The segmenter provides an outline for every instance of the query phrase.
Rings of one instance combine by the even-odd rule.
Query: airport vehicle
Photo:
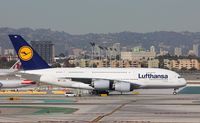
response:
[[[186,85],[185,79],[175,72],[169,70],[154,68],[51,68],[25,40],[19,35],[8,35],[15,49],[22,64],[24,71],[20,71],[19,74],[24,78],[49,84],[65,87],[84,89],[89,89],[99,91],[103,91],[109,93],[109,91],[113,91],[126,92],[132,91],[135,89],[147,89],[149,88],[154,89],[159,88],[157,89],[166,88],[173,88],[174,90],[173,94],[177,94],[176,90],[181,87]]]
[[[21,67],[21,64],[19,60],[9,69],[0,69],[0,76],[14,75]]]
[[[0,89],[9,88],[17,88],[24,87],[36,84],[37,83],[29,80],[25,80],[15,79],[13,80],[0,80]]]
[[[66,92],[65,95],[67,97],[73,97],[77,96],[77,95],[71,92]]]

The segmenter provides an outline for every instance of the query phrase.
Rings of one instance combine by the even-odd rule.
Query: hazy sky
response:
[[[200,31],[200,0],[0,0],[0,27],[9,27],[16,28],[29,27],[34,29],[39,28],[48,28],[59,31],[64,31],[73,34],[81,34],[93,32],[94,33],[99,33],[118,32],[125,31],[142,32],[165,31],[194,31],[192,32]]]

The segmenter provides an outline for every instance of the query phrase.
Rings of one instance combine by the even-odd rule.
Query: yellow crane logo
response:
[[[26,61],[30,60],[33,56],[33,49],[32,51],[31,47],[28,46],[24,46],[20,48],[18,52],[18,54],[21,60]]]

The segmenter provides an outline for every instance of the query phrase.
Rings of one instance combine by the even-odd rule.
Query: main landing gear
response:
[[[94,95],[98,95],[105,94],[109,95],[109,91],[101,90],[93,90],[92,93]]]
[[[173,94],[173,95],[177,95],[176,89],[177,90],[175,87]]]

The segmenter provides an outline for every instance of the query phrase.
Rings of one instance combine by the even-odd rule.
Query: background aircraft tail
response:
[[[21,63],[19,59],[10,69],[11,70],[20,70],[22,66],[21,67]]]
[[[9,35],[9,37],[18,56],[18,59],[19,57],[21,63],[24,70],[32,70],[41,69],[50,68],[50,66],[43,60],[41,56],[39,56],[37,52],[19,35]]]

